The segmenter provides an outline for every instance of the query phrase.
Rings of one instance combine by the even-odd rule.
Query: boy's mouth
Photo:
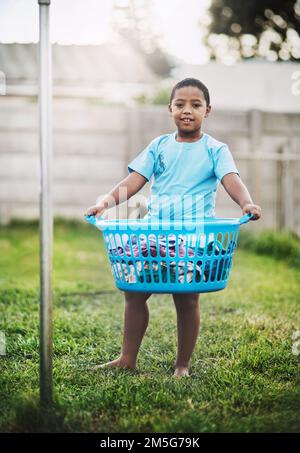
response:
[[[188,124],[192,122],[193,121],[195,121],[189,118],[184,118],[180,120],[185,124]]]

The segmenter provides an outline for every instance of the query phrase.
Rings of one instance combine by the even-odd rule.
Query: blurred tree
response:
[[[300,57],[300,0],[212,0],[209,12],[211,18],[205,41],[210,50],[211,58],[224,62],[232,62],[242,59],[258,57],[273,61],[279,60],[284,61],[299,61]]]
[[[114,12],[113,25],[117,32],[127,40],[133,48],[137,50],[146,60],[148,64],[157,75],[165,77],[170,75],[170,71],[174,66],[161,48],[159,42],[161,39],[161,35],[155,32],[152,25],[154,22],[151,9],[152,7],[151,2],[144,0],[114,0]]]

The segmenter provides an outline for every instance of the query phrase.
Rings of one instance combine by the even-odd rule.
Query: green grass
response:
[[[89,367],[118,356],[122,339],[123,294],[115,289],[108,263],[98,232],[90,226],[59,221],[55,226],[54,269],[54,360],[55,406],[46,413],[38,408],[39,368],[38,325],[38,230],[36,224],[16,224],[0,230],[0,330],[6,334],[7,354],[0,357],[0,431],[149,432],[297,432],[300,426],[300,397],[299,374],[300,357],[292,354],[292,334],[300,328],[299,310],[300,294],[300,270],[283,261],[238,249],[227,289],[221,292],[201,295],[202,322],[199,339],[193,357],[190,378],[175,380],[171,377],[176,351],[176,317],[170,295],[152,296],[149,301],[150,323],[141,348],[138,371],[118,370],[106,370],[91,374]]]
[[[258,234],[251,233],[251,230],[242,230],[239,239],[239,246],[248,250],[251,250],[259,254],[270,256],[285,261],[290,265],[299,269],[300,267],[300,239],[296,234],[289,232],[279,232],[272,230],[266,230]]]

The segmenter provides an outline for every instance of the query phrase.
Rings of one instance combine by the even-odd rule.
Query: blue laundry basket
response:
[[[168,222],[155,222],[148,219],[125,220],[108,220],[91,216],[86,216],[87,221],[102,231],[105,245],[110,261],[112,273],[117,287],[121,290],[126,291],[161,293],[209,292],[222,290],[226,287],[232,265],[232,261],[238,238],[239,226],[249,221],[253,214],[247,214],[239,218],[215,218],[205,219],[195,222],[172,221]]]

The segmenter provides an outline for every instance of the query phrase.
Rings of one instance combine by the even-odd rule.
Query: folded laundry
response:
[[[204,247],[187,246],[186,239],[183,235],[168,235],[170,236],[149,234],[148,238],[144,233],[138,239],[136,235],[117,240],[115,239],[110,241],[110,246],[108,250],[113,272],[118,279],[124,279],[129,283],[144,282],[148,283],[155,282],[187,283],[204,281],[223,280],[226,276],[227,271],[230,263],[230,256],[233,252],[236,245],[235,241],[230,241],[224,249],[221,243],[216,240],[212,240]],[[171,261],[166,261],[160,258],[170,257],[175,259]],[[134,259],[126,260],[122,259],[124,256],[141,259]],[[158,260],[147,260],[146,257],[158,257]],[[180,260],[176,259],[176,255],[181,258],[184,257],[191,259]],[[216,259],[220,254],[225,255],[224,258]],[[202,260],[197,258],[202,256]]]

